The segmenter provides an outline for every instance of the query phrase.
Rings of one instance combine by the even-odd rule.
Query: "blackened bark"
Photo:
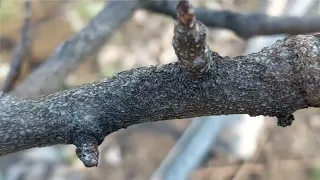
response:
[[[261,52],[233,58],[227,57],[221,57],[212,52],[210,67],[207,74],[198,81],[194,81],[189,75],[178,63],[156,66],[138,68],[122,72],[114,76],[95,83],[84,85],[76,88],[37,98],[18,99],[6,94],[2,95],[0,99],[0,154],[2,155],[28,148],[47,146],[57,144],[75,144],[84,152],[88,146],[95,146],[103,141],[104,137],[111,133],[134,124],[146,122],[214,115],[247,114],[254,116],[261,115],[282,117],[286,120],[297,110],[309,107],[320,107],[320,35],[299,35],[282,40],[269,47],[264,48]],[[94,159],[84,163],[88,166],[96,166]]]

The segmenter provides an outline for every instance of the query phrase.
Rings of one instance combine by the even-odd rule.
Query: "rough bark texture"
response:
[[[278,125],[283,126],[291,125],[293,118],[292,113],[299,109],[310,107],[320,107],[320,96],[319,92],[320,84],[320,35],[296,36],[280,41],[258,53],[233,58],[223,57],[210,50],[205,41],[205,26],[195,19],[194,14],[186,0],[180,0],[182,6],[177,8],[177,18],[175,26],[173,45],[180,61],[165,65],[139,68],[123,72],[102,81],[81,86],[77,88],[42,97],[34,98],[19,99],[7,94],[0,94],[0,155],[6,154],[28,148],[47,146],[57,144],[74,144],[77,148],[76,153],[86,167],[98,166],[98,146],[108,134],[131,125],[145,122],[213,115],[243,114],[273,116],[278,117]],[[58,90],[62,79],[67,75],[69,71],[77,67],[84,58],[98,49],[117,27],[121,25],[134,11],[140,3],[149,3],[145,0],[127,1],[115,1],[111,0],[104,10],[90,22],[88,26],[79,33],[62,44],[50,59],[37,70],[22,84],[12,93],[21,96],[31,96]],[[110,18],[121,12],[117,18]],[[106,18],[108,23],[102,24]],[[45,69],[51,69],[48,73]]]
[[[218,11],[202,7],[200,8],[195,9],[196,18],[208,27],[223,28],[229,29],[235,32],[239,36],[245,38],[249,38],[256,35],[261,35],[280,34],[284,33],[289,34],[299,34],[306,33],[319,32],[320,26],[319,16],[309,17],[292,17],[288,16],[276,17],[271,17],[267,15],[258,13],[254,14],[243,14],[230,11]],[[151,1],[147,4],[146,8],[154,12],[162,13],[174,17],[175,15],[175,8],[179,0],[162,0],[160,1]]]
[[[186,1],[181,1],[177,7],[177,18],[175,21],[174,31],[174,35],[172,43],[180,64],[195,80],[201,76],[206,73],[209,67],[211,59],[211,52],[209,47],[206,42],[206,29],[205,25],[200,22],[196,20],[195,16],[193,7]]]
[[[194,81],[178,63],[156,66],[138,68],[122,72],[114,76],[95,83],[84,85],[76,88],[37,98],[19,99],[3,93],[0,99],[0,155],[6,154],[27,148],[47,146],[57,144],[74,144],[78,147],[77,154],[86,166],[97,166],[97,152],[92,150],[103,141],[104,137],[113,132],[131,125],[145,122],[213,115],[241,114],[275,116],[286,119],[297,110],[309,107],[320,107],[320,35],[299,35],[282,40],[269,47],[264,48],[261,52],[233,58],[220,56],[212,51],[211,56],[210,67],[206,75]]]

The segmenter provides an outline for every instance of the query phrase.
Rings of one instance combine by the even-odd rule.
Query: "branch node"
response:
[[[174,35],[172,43],[180,64],[185,71],[192,77],[198,78],[202,76],[209,69],[209,65],[212,58],[211,55],[211,51],[206,43],[206,27],[200,22],[196,20],[193,8],[187,0],[181,0],[178,5],[176,9],[176,17],[174,31]]]
[[[89,167],[93,167],[98,165],[99,156],[98,143],[98,139],[91,135],[87,134],[79,134],[76,136],[74,136],[74,144],[76,147],[76,153],[79,159],[83,162],[84,166]]]
[[[284,115],[280,116],[277,116],[277,125],[282,127],[291,126],[293,121],[294,121],[294,117],[291,113],[290,115],[286,115],[282,116]]]

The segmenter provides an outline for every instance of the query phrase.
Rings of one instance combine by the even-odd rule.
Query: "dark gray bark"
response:
[[[86,166],[97,166],[97,151],[94,151],[107,135],[120,129],[125,128],[131,125],[146,122],[214,115],[241,114],[275,116],[285,119],[297,110],[309,107],[320,107],[320,35],[299,35],[279,41],[272,46],[264,48],[258,53],[233,58],[220,56],[212,51],[211,56],[210,67],[206,75],[194,81],[178,63],[147,67],[143,67],[122,72],[110,78],[54,94],[37,98],[18,99],[4,93],[0,99],[0,156],[20,150],[35,147],[49,146],[56,144],[74,144],[78,147],[77,153]]]
[[[123,72],[102,81],[81,86],[77,88],[42,97],[21,99],[5,94],[0,95],[0,156],[27,148],[48,146],[56,144],[74,144],[77,148],[76,153],[85,166],[92,167],[98,165],[98,146],[108,134],[131,125],[145,122],[213,115],[241,114],[273,116],[278,117],[278,125],[283,126],[291,125],[293,118],[292,113],[299,109],[310,107],[320,107],[320,96],[319,92],[320,84],[320,35],[296,36],[280,41],[258,53],[233,58],[220,56],[210,50],[205,41],[206,29],[195,17],[186,0],[181,0],[181,6],[177,8],[177,18],[175,26],[173,45],[177,54],[179,62],[160,66],[144,67]],[[34,95],[53,90],[59,87],[59,82],[68,74],[66,70],[74,68],[89,54],[95,51],[101,44],[122,22],[129,17],[137,6],[138,1],[124,2],[113,1],[81,32],[61,45],[52,57],[26,81],[12,93],[19,95]],[[112,16],[122,10],[121,16],[117,17],[121,23],[113,21],[103,25],[99,24],[105,17]],[[44,71],[45,67],[53,69],[48,73]],[[32,88],[23,89],[28,86]]]

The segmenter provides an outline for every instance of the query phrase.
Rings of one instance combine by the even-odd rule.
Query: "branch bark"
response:
[[[9,153],[28,148],[48,146],[56,144],[75,144],[78,148],[77,153],[86,166],[97,166],[97,152],[92,150],[103,141],[104,137],[111,133],[134,124],[146,122],[214,115],[247,114],[254,116],[262,115],[267,116],[288,117],[297,110],[309,107],[320,107],[320,35],[299,35],[282,40],[269,47],[265,48],[258,53],[233,58],[227,57],[220,57],[217,53],[211,52],[210,67],[206,75],[194,81],[179,63],[147,67],[143,67],[122,72],[114,76],[95,83],[84,85],[76,88],[37,98],[18,99],[7,94],[2,95],[0,101],[0,155],[4,155]]]
[[[177,8],[177,18],[175,25],[173,45],[178,56],[178,62],[160,66],[143,67],[122,72],[110,78],[76,88],[41,97],[20,99],[7,94],[0,94],[0,155],[6,154],[28,148],[47,146],[57,144],[74,144],[77,148],[76,153],[86,167],[98,166],[98,148],[106,135],[131,125],[145,122],[213,115],[246,114],[253,116],[261,115],[278,117],[278,125],[283,126],[291,125],[293,118],[292,113],[297,110],[309,107],[320,107],[320,35],[296,36],[282,40],[269,47],[264,48],[258,53],[233,58],[223,57],[209,49],[205,42],[206,30],[202,23],[196,20],[192,10],[186,0],[180,0],[181,4]],[[75,48],[70,48],[72,41],[66,41],[66,49],[62,49],[57,53],[65,55],[68,49],[77,50],[77,46],[83,47],[81,43],[88,38],[88,30],[84,30],[84,39],[74,38]],[[70,57],[74,56],[75,51],[71,51]],[[97,27],[93,25],[89,28]]]
[[[320,25],[319,16],[309,17],[296,17],[290,16],[272,17],[265,14],[258,13],[252,14],[244,14],[228,11],[227,10],[221,11],[217,11],[201,7],[195,9],[195,13],[199,21],[200,21],[208,27],[223,28],[229,29],[235,32],[239,36],[246,39],[257,35],[286,34],[304,34],[318,32],[320,31]],[[178,2],[179,1],[160,0],[162,1],[150,1],[146,6],[146,8],[154,12],[165,14],[174,17],[175,15],[175,8]]]

